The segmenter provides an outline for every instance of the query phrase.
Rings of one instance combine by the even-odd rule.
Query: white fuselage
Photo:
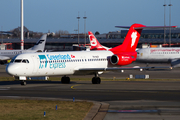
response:
[[[167,48],[169,47],[165,48],[165,47],[163,48],[147,48],[139,49],[137,52],[137,57],[136,61],[139,62],[171,62],[171,60],[175,59],[179,59],[180,57],[180,48],[174,47],[173,48],[171,47]]]
[[[30,53],[18,55],[15,59],[13,58],[12,62],[7,65],[6,70],[9,74],[16,76],[24,76],[28,77],[35,76],[44,76],[63,75],[84,74],[88,74],[90,73],[81,72],[83,73],[79,72],[76,73],[76,69],[77,71],[81,68],[106,68],[110,66],[109,59],[113,54],[111,51],[80,51],[82,52],[77,51],[73,51],[69,52],[55,52],[35,53]]]

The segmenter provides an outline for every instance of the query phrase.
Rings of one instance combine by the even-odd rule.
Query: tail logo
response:
[[[36,42],[36,45],[41,44],[46,40],[39,40],[37,44]]]
[[[97,44],[96,39],[92,36],[90,36],[91,44],[91,46],[96,46]]]
[[[131,47],[134,46],[137,36],[137,32],[133,32],[131,36],[132,40]]]

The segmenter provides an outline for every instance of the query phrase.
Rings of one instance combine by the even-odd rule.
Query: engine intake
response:
[[[131,57],[133,56],[127,55],[118,55],[114,54],[116,55],[112,55],[110,59],[111,64],[116,65],[120,65],[121,66],[131,64],[134,60],[135,59]]]

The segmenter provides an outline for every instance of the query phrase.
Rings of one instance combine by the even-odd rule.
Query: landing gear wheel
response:
[[[66,77],[66,83],[69,84],[70,82],[70,78],[68,77]]]
[[[92,80],[92,84],[100,84],[101,83],[101,79],[98,77],[93,77]]]
[[[96,78],[94,76],[92,79],[92,84],[96,84]]]
[[[70,82],[70,78],[68,77],[62,77],[61,79],[61,83],[62,83],[65,84],[63,83],[69,84]]]
[[[101,80],[98,76],[96,79],[97,84],[100,84],[101,82]]]
[[[26,81],[21,81],[21,85],[26,85]]]

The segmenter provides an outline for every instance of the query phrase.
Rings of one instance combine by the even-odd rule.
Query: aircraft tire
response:
[[[66,84],[70,83],[70,78],[68,77],[62,77],[61,79],[61,83],[65,84],[66,82]]]
[[[26,81],[21,81],[21,85],[26,85]]]
[[[96,79],[96,83],[99,84],[101,83],[101,80],[98,76]]]
[[[67,77],[62,77],[61,79],[61,83],[64,84],[65,82],[65,78]]]
[[[101,83],[101,79],[98,77],[93,77],[92,80],[92,84],[100,84]]]
[[[70,78],[68,77],[66,77],[66,83],[69,84],[70,82]]]
[[[92,79],[92,84],[96,84],[96,78],[94,76]]]

